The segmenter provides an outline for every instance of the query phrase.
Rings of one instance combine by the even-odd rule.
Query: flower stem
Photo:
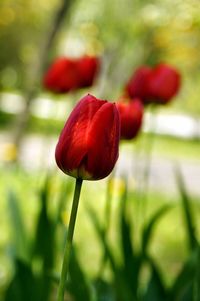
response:
[[[64,299],[64,294],[67,277],[68,274],[70,257],[72,247],[72,243],[75,225],[78,207],[81,189],[83,180],[78,178],[76,181],[74,194],[71,212],[68,230],[66,242],[65,247],[64,256],[63,260],[61,276],[59,286],[58,293],[58,297],[57,301],[63,301]]]

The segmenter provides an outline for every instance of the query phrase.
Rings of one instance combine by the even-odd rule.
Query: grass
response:
[[[179,139],[167,136],[163,137],[164,136],[157,136],[156,138],[154,150],[154,155],[161,155],[169,158],[176,159],[176,158],[183,159],[196,160],[200,161],[199,151],[200,141],[196,139],[190,140]]]
[[[131,204],[131,215],[134,226],[133,239],[138,247],[140,238],[139,234],[144,221],[154,212],[165,203],[172,203],[174,206],[159,222],[155,230],[150,248],[151,252],[156,259],[165,276],[165,280],[170,283],[180,269],[182,262],[187,256],[186,234],[184,228],[184,221],[182,217],[182,209],[179,200],[161,192],[150,192],[148,198],[148,205],[144,218],[144,212],[145,204],[138,204],[134,188],[129,195],[129,200]],[[0,174],[1,179],[0,194],[2,197],[0,204],[0,209],[2,213],[2,217],[0,221],[1,234],[0,239],[0,262],[5,276],[2,283],[5,283],[5,278],[9,277],[9,265],[8,254],[4,251],[10,246],[11,233],[8,209],[7,204],[7,189],[11,188],[16,193],[25,223],[30,236],[33,230],[39,206],[38,194],[38,190],[44,180],[44,173],[28,173],[19,169],[2,170]],[[91,222],[87,212],[87,207],[91,206],[101,218],[102,222],[106,222],[104,213],[105,207],[105,195],[107,179],[95,182],[84,182],[83,187],[77,221],[74,241],[77,247],[78,252],[82,265],[89,275],[94,275],[98,272],[99,264],[102,255],[102,251]],[[115,192],[111,201],[112,211],[111,224],[109,234],[109,240],[115,251],[115,255],[120,259],[118,231],[118,214],[120,202],[121,185],[120,181],[114,180]],[[57,201],[56,197],[59,192],[60,182],[64,180],[71,185],[71,192],[66,199],[66,209],[62,217],[64,222],[68,224],[74,181],[68,177],[61,175],[56,175],[51,188],[52,192],[52,201],[49,205],[49,213],[54,215],[57,205]],[[198,232],[200,235],[200,222],[197,216],[200,209],[200,203],[195,201],[192,203],[196,219]],[[107,275],[108,270],[104,271]]]
[[[137,152],[142,152],[145,154],[146,150],[152,145],[152,155],[155,157],[162,157],[168,159],[173,159],[171,160],[179,159],[191,161],[200,161],[199,151],[200,143],[199,139],[192,139],[188,140],[174,137],[171,136],[159,135],[146,134],[142,133],[133,143],[127,142],[123,142],[122,147],[129,152],[133,152],[134,149]]]
[[[58,135],[58,134],[63,126],[63,121],[61,121],[53,119],[44,119],[33,116],[32,115],[27,126],[25,134],[31,134],[29,133],[48,135]],[[0,129],[5,130],[12,130],[12,128],[15,124],[15,120],[16,116],[13,114],[0,111]]]

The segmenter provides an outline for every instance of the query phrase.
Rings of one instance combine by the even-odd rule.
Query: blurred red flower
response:
[[[78,70],[80,82],[79,81],[79,86],[82,87],[88,87],[92,86],[96,75],[99,69],[100,63],[99,58],[90,56],[84,56],[84,57],[78,60]]]
[[[150,94],[148,86],[149,78],[152,72],[152,70],[150,67],[146,66],[141,66],[135,71],[128,82],[128,83],[125,89],[130,98],[139,98],[143,101],[145,102],[145,100],[149,98],[149,94]]]
[[[65,93],[78,88],[78,87],[77,64],[75,60],[66,58],[62,57],[64,58],[59,58],[55,60],[55,61],[50,67],[47,71],[45,75],[44,74],[43,83],[45,88],[53,92],[60,93]]]
[[[144,104],[152,103],[161,104],[165,104],[169,102],[178,92],[180,88],[181,80],[181,76],[179,72],[175,68],[163,63],[156,65],[153,69],[147,66],[143,66],[137,69],[131,77],[128,83],[125,88],[126,93],[132,98],[138,97],[142,100]]]
[[[179,90],[181,81],[181,77],[179,72],[174,68],[166,64],[159,64],[153,69],[148,83],[148,87],[151,95],[151,99],[155,100],[156,103],[164,104],[167,103],[176,95]]]
[[[56,147],[55,156],[58,167],[65,173],[76,178],[81,178],[87,180],[96,180],[101,179],[109,175],[112,170],[113,169],[118,157],[118,152],[120,133],[120,123],[119,114],[115,104],[102,100],[98,99],[93,96],[88,94],[88,95],[82,98],[71,113],[60,135],[58,143]]]
[[[98,71],[100,63],[98,58],[89,56],[85,56],[78,59],[66,58],[64,57],[56,59],[49,68],[45,74],[43,80],[43,84],[46,89],[51,91],[55,93],[66,93],[70,91],[79,89],[85,87],[90,87],[93,83]]]
[[[140,99],[136,98],[129,101],[120,101],[116,104],[120,115],[121,125],[121,139],[126,139],[128,140],[134,138],[138,133],[140,129],[142,124],[143,114],[143,105]]]

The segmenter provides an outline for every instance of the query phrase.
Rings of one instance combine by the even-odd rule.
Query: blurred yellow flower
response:
[[[124,179],[120,178],[112,178],[114,179],[110,179],[109,184],[109,194],[111,195],[115,194],[115,195],[120,197],[121,196],[122,196],[126,188],[126,184]]]
[[[11,162],[16,160],[17,156],[17,149],[15,144],[11,143],[6,143],[3,145],[2,152],[2,160],[7,162]]]

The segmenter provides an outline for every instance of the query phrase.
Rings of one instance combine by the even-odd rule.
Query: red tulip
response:
[[[118,157],[118,149],[120,134],[120,125],[119,114],[115,104],[95,98],[94,96],[88,94],[88,95],[82,98],[73,110],[62,131],[56,148],[55,156],[58,167],[65,173],[76,178],[80,178],[88,180],[97,180],[108,176],[114,167]]]
[[[140,129],[142,124],[143,114],[143,106],[140,100],[141,99],[136,98],[128,102],[121,101],[117,103],[117,107],[120,115],[121,125],[121,139],[126,139],[128,140],[134,138],[138,133]]]
[[[166,64],[160,64],[152,68],[147,66],[143,66],[137,69],[129,81],[125,89],[130,98],[139,97],[144,104],[152,103],[161,104],[165,104],[171,100],[177,93],[180,87],[181,76],[178,71],[174,68]]]
[[[49,90],[56,93],[66,93],[73,90],[79,89],[84,87],[88,87],[92,85],[97,73],[99,66],[99,59],[95,57],[84,56],[84,57],[78,59],[62,58],[58,58],[49,68],[44,76],[43,81],[44,87]]]
[[[99,67],[99,60],[97,57],[85,56],[78,61],[78,68],[80,84],[80,87],[88,87],[92,86],[98,71]]]
[[[77,88],[79,84],[78,79],[77,64],[75,60],[66,58],[59,58],[51,65],[44,77],[43,82],[45,88],[53,92],[60,93],[64,93],[68,92]]]
[[[149,97],[148,82],[149,77],[151,74],[152,69],[150,67],[146,66],[142,66],[138,68],[131,77],[126,87],[126,91],[131,99],[136,98],[138,97],[144,101]]]
[[[158,64],[152,71],[152,73],[149,80],[149,88],[151,99],[155,101],[155,103],[165,104],[166,103],[170,101],[177,93],[180,87],[180,83],[181,79],[179,72],[174,68],[168,65],[164,64]]]

